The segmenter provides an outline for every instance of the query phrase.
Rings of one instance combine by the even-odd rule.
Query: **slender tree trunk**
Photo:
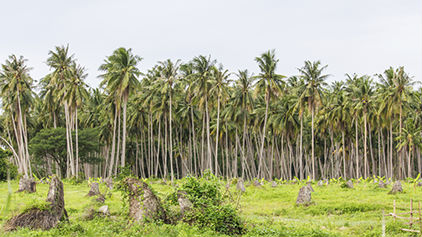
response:
[[[266,93],[266,107],[264,121],[262,136],[261,143],[260,153],[259,157],[258,172],[258,178],[262,178],[263,174],[262,167],[263,155],[265,140],[266,126],[268,114],[269,106],[269,88],[267,88]]]
[[[128,92],[127,90],[123,96],[123,124],[122,141],[122,146],[121,163],[121,167],[124,167],[125,165],[126,146],[126,114],[128,99]]]
[[[116,141],[117,117],[117,107],[116,105],[115,112],[115,113],[113,125],[113,132],[111,152],[109,163],[109,166],[108,177],[111,177],[112,175],[113,167],[115,156]]]
[[[356,163],[356,178],[359,178],[360,177],[359,172],[359,160],[358,143],[358,121],[356,116],[355,121],[355,142],[356,148],[355,146]]]
[[[316,176],[315,178],[315,165],[314,148],[314,142],[315,144],[314,137],[314,107],[311,108],[312,112],[312,141],[311,148],[312,152],[311,150],[312,156],[312,176],[313,178],[311,179],[315,180]]]
[[[367,178],[368,173],[367,160],[367,126],[366,113],[364,113],[364,178]]]
[[[169,109],[170,107],[169,116],[169,142],[170,152],[169,150],[170,156],[170,163],[171,175],[171,179],[172,185],[174,180],[173,165],[173,154],[172,139],[173,141],[172,134],[172,129],[173,131],[172,124],[172,96],[170,91],[170,97],[169,95],[170,101]]]
[[[76,170],[76,177],[78,177],[79,169],[79,157],[78,150],[79,152],[78,139],[78,116],[77,107],[75,107],[75,144],[75,152]]]
[[[302,161],[303,157],[303,115],[301,115],[300,118],[300,148],[299,161],[299,171],[300,179],[303,180],[303,159]]]
[[[209,168],[211,172],[212,173],[213,173],[212,160],[211,150],[210,137],[210,123],[209,125],[210,119],[208,109],[208,99],[206,95],[205,101],[206,119],[207,117],[206,121],[207,139],[207,148],[208,153],[207,154],[207,158],[209,162]]]
[[[218,93],[217,104],[217,116],[216,133],[215,150],[215,174],[218,175],[218,150],[219,132],[219,126],[220,108],[220,96]]]

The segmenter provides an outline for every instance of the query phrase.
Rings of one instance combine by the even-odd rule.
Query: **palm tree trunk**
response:
[[[126,114],[128,99],[128,92],[127,90],[123,96],[123,124],[122,141],[122,146],[121,163],[121,167],[124,167],[125,165],[126,146]]]
[[[215,166],[214,171],[215,169],[215,174],[218,175],[218,149],[219,131],[219,126],[220,108],[220,95],[218,95],[217,102],[218,103],[217,108],[217,124],[216,133],[215,150]]]
[[[113,133],[112,142],[111,153],[109,161],[109,167],[108,176],[106,177],[111,177],[112,175],[114,161],[115,157],[116,139],[117,120],[117,107],[116,105],[115,112],[115,113],[113,125]]]
[[[359,178],[360,177],[359,172],[359,160],[358,143],[358,125],[357,116],[355,119],[355,147],[356,163],[356,178]]]
[[[366,113],[364,113],[364,178],[367,178],[368,171],[367,162],[367,126]]]
[[[170,156],[170,160],[171,178],[171,183],[173,184],[174,179],[173,166],[173,157],[172,136],[172,101],[172,96],[170,91],[170,95],[169,97],[170,101],[169,110],[169,144],[170,152],[169,150]]]
[[[207,147],[208,149],[207,158],[209,162],[209,168],[211,172],[211,173],[215,173],[213,172],[212,161],[211,149],[210,138],[210,120],[208,108],[208,99],[206,95],[205,102],[206,118],[207,139]]]
[[[265,113],[263,130],[262,135],[260,153],[259,157],[258,172],[258,178],[262,178],[263,168],[262,170],[263,153],[265,140],[266,126],[268,114],[269,106],[269,88],[267,88],[266,95],[266,108]]]
[[[315,176],[315,165],[314,148],[314,142],[315,144],[314,137],[314,107],[311,108],[312,112],[311,111],[312,115],[312,141],[311,148],[312,152],[311,150],[312,156],[312,175],[314,181],[316,177]]]
[[[343,173],[345,178],[347,179],[346,166],[346,159],[345,144],[345,132],[343,128],[342,131],[342,143],[343,151],[342,149],[343,157]]]
[[[245,176],[245,163],[246,157],[245,159],[246,153],[245,149],[246,137],[246,119],[246,114],[244,111],[243,121],[244,119],[243,130],[242,147],[242,179],[245,179],[244,174]],[[226,128],[226,132],[227,134],[227,130]],[[225,135],[228,136],[228,135],[229,134]],[[226,126],[227,128],[227,123]]]
[[[411,162],[411,155],[413,148],[411,144],[409,144],[408,159],[408,175],[407,173],[408,178],[412,177]]]
[[[301,115],[300,118],[300,148],[299,161],[299,175],[301,180],[303,180],[304,177],[303,176],[303,144],[303,115]]]
[[[393,134],[392,130],[393,132],[393,127],[392,125],[393,121],[390,121],[390,133],[389,131],[390,139],[390,144],[389,142],[390,148],[390,162],[389,160],[390,164],[390,178],[393,178]]]
[[[78,144],[78,116],[77,107],[75,107],[75,144],[75,151],[76,167],[76,177],[78,177],[79,169],[79,163]]]
[[[120,138],[121,138],[120,134],[121,130],[121,111],[119,107],[118,111],[117,122],[117,135],[116,158],[114,166],[114,175],[117,175],[117,170],[120,154],[120,147],[121,143]]]

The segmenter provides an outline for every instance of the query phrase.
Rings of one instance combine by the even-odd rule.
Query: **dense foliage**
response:
[[[53,171],[52,172],[53,161],[58,165],[60,174],[64,176],[66,175],[67,159],[66,144],[66,140],[65,136],[66,130],[65,128],[51,128],[47,129],[43,129],[36,133],[35,137],[30,140],[30,151],[34,156],[32,165],[39,168],[34,172],[38,175],[51,175]],[[82,162],[88,164],[94,164],[99,163],[102,159],[98,156],[99,146],[98,132],[96,129],[88,128],[79,131],[79,155]],[[47,163],[47,170],[43,170],[43,169]],[[73,133],[73,139],[75,139],[75,135]]]
[[[416,88],[411,76],[401,67],[391,67],[374,75],[347,74],[343,80],[327,82],[329,68],[320,62],[305,61],[296,75],[281,75],[283,68],[273,51],[268,51],[255,58],[260,70],[254,74],[244,70],[231,73],[209,56],[198,56],[187,62],[164,60],[142,74],[138,69],[141,59],[131,49],[119,48],[106,58],[100,68],[100,88],[89,88],[84,82],[87,76],[86,70],[76,63],[76,59],[67,46],[52,49],[46,62],[52,70],[35,85],[23,57],[10,56],[2,66],[0,77],[2,108],[1,144],[14,149],[13,161],[21,174],[29,175],[34,171],[51,170],[70,177],[83,173],[88,177],[103,177],[116,176],[121,168],[127,166],[136,177],[150,177],[181,178],[187,175],[199,176],[209,169],[216,176],[268,179],[303,179],[309,176],[313,179],[321,179],[342,177],[346,179],[364,177],[381,176],[398,178],[413,177],[422,172],[421,152],[422,90]],[[57,145],[62,148],[42,156],[33,149],[28,150],[28,144],[46,129],[65,127],[65,131]],[[98,139],[82,138],[86,128],[95,128],[98,132]],[[83,142],[88,139],[97,144],[92,150],[84,150]],[[52,142],[46,139],[46,146]]]
[[[17,175],[17,169],[9,160],[9,159],[12,155],[12,153],[11,152],[6,150],[0,149],[0,181],[6,181],[8,177],[8,175],[10,179],[14,179]]]
[[[206,173],[205,177],[199,178],[192,177],[190,176],[182,179],[182,183],[179,188],[177,188],[175,193],[170,196],[176,197],[178,191],[182,191],[187,194],[187,198],[193,203],[193,208],[183,215],[183,221],[192,224],[202,227],[207,227],[215,231],[229,235],[238,235],[243,234],[246,230],[244,224],[239,215],[238,212],[228,198],[222,195],[220,188],[219,180],[211,174]],[[173,203],[177,203],[175,199]]]

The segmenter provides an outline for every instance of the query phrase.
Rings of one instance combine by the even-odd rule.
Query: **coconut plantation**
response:
[[[187,0],[153,3],[128,1],[124,3],[111,2],[39,3],[28,2],[23,5],[6,2],[0,21],[12,23],[3,25],[6,36],[0,39],[0,236],[275,236],[422,236],[422,88],[420,82],[422,64],[420,22],[422,3],[400,4],[394,1],[341,3],[331,0],[304,3],[290,2],[217,1],[208,4]]]

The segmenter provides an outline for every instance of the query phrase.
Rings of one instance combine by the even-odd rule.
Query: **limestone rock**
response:
[[[87,195],[87,196],[91,197],[97,195],[101,194],[100,193],[99,187],[99,183],[95,182],[92,182],[90,185],[90,189]]]
[[[403,192],[402,185],[400,181],[396,181],[393,185],[392,190],[388,193],[390,194],[394,194]]]
[[[253,184],[255,187],[259,187],[263,185],[257,180],[254,180]]]
[[[304,186],[299,190],[299,191],[296,203],[298,205],[306,205],[304,206],[311,204],[311,191],[308,185]]]
[[[168,224],[167,214],[161,204],[160,200],[153,192],[147,183],[134,178],[129,178],[125,180],[128,187],[129,193],[129,216],[135,220],[141,222],[148,219],[153,220],[161,220]]]
[[[277,187],[277,183],[274,181],[273,180],[271,185],[273,188]]]
[[[237,182],[236,187],[236,188],[242,192],[245,192],[246,191],[245,188],[244,184],[243,179],[240,178]]]
[[[33,178],[22,177],[19,181],[19,188],[17,192],[22,192],[24,191],[30,193],[36,192],[36,183]]]
[[[312,187],[310,182],[308,182],[307,186],[310,192],[314,192],[314,189]]]
[[[32,229],[40,229],[47,230],[52,228],[56,226],[60,220],[67,219],[67,213],[65,209],[64,196],[63,188],[63,184],[55,175],[51,180],[49,189],[46,201],[49,205],[48,209],[40,209],[35,207],[24,212],[18,215],[13,217],[6,222],[4,226],[4,231],[12,231],[18,229],[16,228],[24,227]]]
[[[182,216],[186,211],[187,211],[191,210],[193,206],[192,202],[187,198],[187,193],[183,191],[178,191],[177,194],[178,199],[177,200],[179,204]]]
[[[317,185],[320,187],[324,185],[322,180],[319,180]]]

